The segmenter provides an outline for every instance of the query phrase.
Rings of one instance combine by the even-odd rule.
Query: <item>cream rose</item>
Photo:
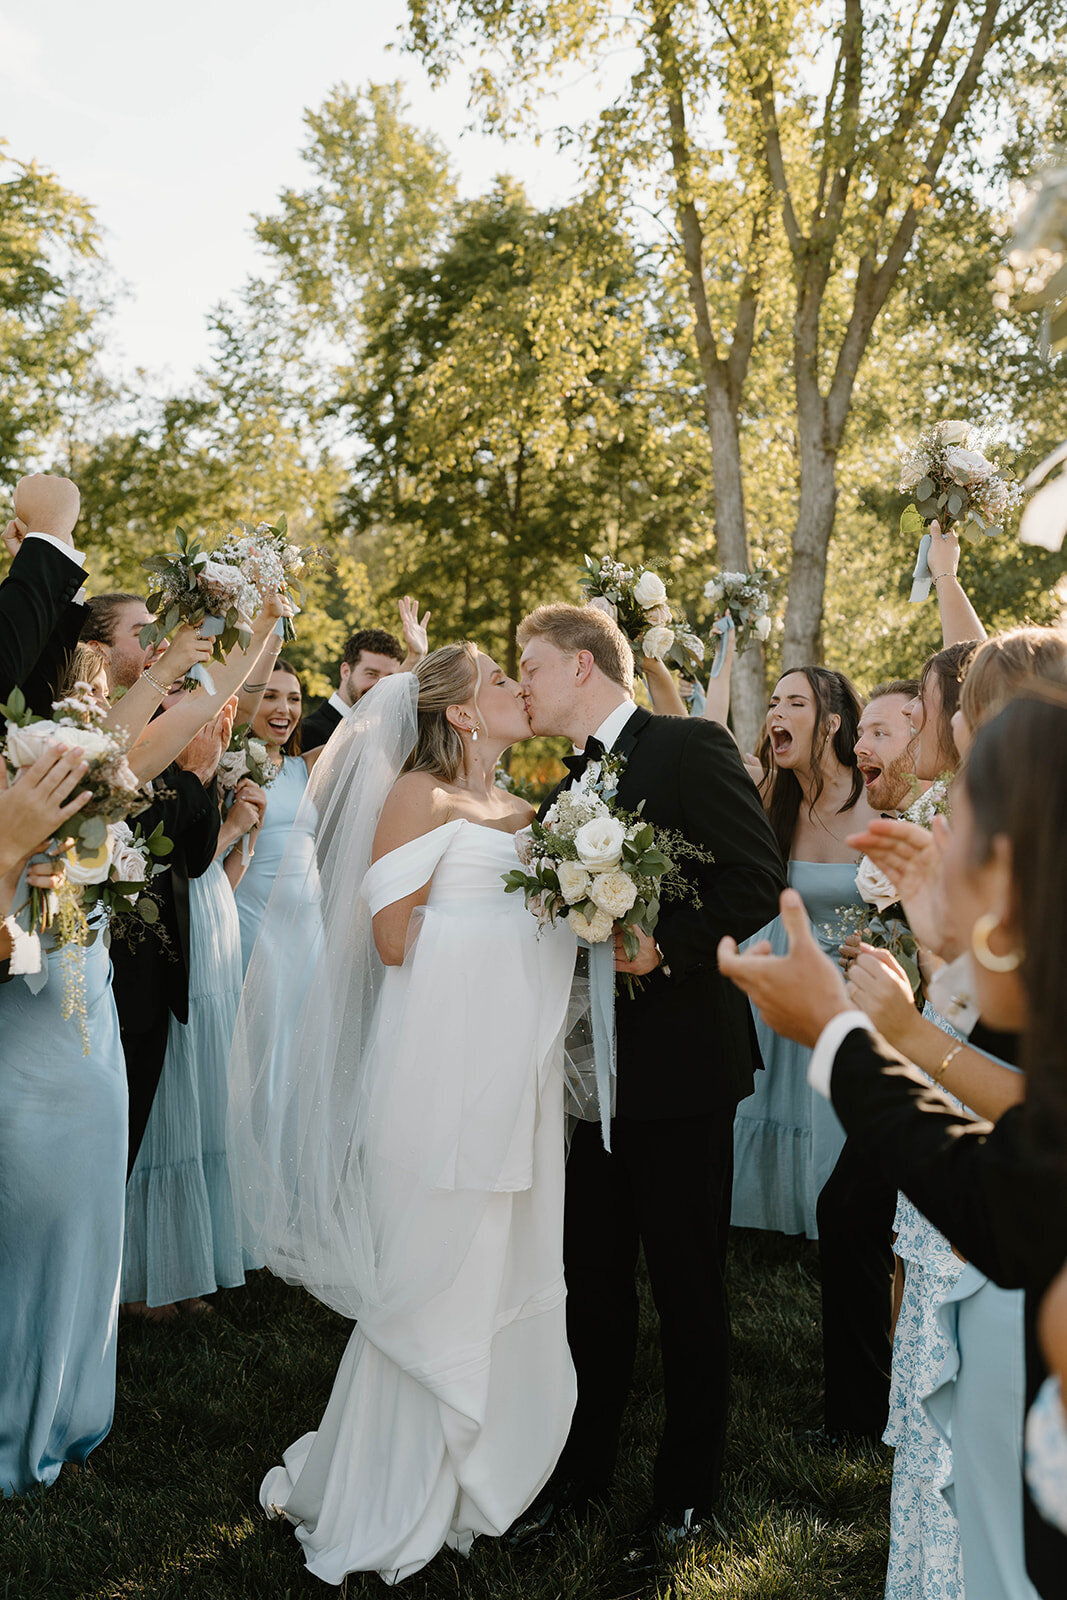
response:
[[[134,845],[132,833],[127,824],[120,822],[112,826],[112,838],[111,867],[114,878],[119,882],[144,883],[147,877],[147,865],[144,853]],[[127,897],[132,901],[138,897],[132,894]]]
[[[592,873],[609,871],[617,866],[620,859],[625,838],[625,829],[622,823],[608,814],[593,818],[578,829],[574,837],[574,841],[582,867]]]
[[[714,578],[707,581],[704,587],[704,597],[708,600],[714,602],[722,599],[725,591],[722,580],[718,578]]]
[[[900,490],[905,493],[916,487],[928,471],[928,464],[923,460],[918,460],[902,467],[900,481]]]
[[[758,618],[754,625],[753,630],[754,634],[760,641],[764,641],[768,638],[772,625],[772,619],[767,615]]]
[[[856,888],[865,902],[875,906],[880,913],[900,899],[896,888],[886,875],[880,870],[868,856],[864,856],[858,867],[856,877]]]
[[[45,720],[21,728],[11,722],[6,723],[8,760],[15,766],[20,768],[31,765],[44,754],[50,745],[61,738],[61,730],[53,721]]]
[[[606,912],[598,907],[590,918],[576,910],[571,910],[567,919],[574,934],[592,944],[604,942],[612,935],[615,920]]]
[[[60,739],[66,744],[80,748],[89,762],[102,759],[114,752],[114,742],[112,736],[102,731],[62,726],[58,730]]]
[[[569,905],[585,898],[590,884],[590,874],[579,861],[561,861],[556,868],[561,893]]]
[[[663,661],[674,643],[675,635],[671,628],[660,625],[654,625],[645,632],[641,639],[641,647],[646,657]]]
[[[969,486],[986,482],[992,476],[994,469],[992,463],[979,453],[956,446],[950,446],[944,453],[945,464],[954,481],[960,486]]]
[[[637,888],[632,878],[620,871],[610,871],[594,877],[588,894],[596,906],[614,919],[624,916],[633,906],[637,897]]]
[[[514,836],[514,841],[516,853],[521,863],[526,866],[530,865],[534,856],[534,840],[531,826],[518,831]]]
[[[232,590],[235,594],[245,586],[245,577],[240,569],[229,564],[208,559],[197,569],[197,577],[200,582],[223,590]]]
[[[87,851],[81,856],[76,849],[69,851],[65,856],[67,881],[78,887],[104,882],[109,876],[114,846],[114,833],[109,829],[106,843],[97,850]]]
[[[970,429],[968,424],[961,420],[949,420],[938,424],[938,435],[942,444],[946,446],[962,445],[969,435]]]
[[[655,572],[645,571],[634,586],[633,596],[638,605],[646,610],[663,604],[666,600],[666,588],[661,578]]]
[[[613,622],[618,623],[617,607],[605,596],[594,596],[588,602],[588,607],[604,612]]]

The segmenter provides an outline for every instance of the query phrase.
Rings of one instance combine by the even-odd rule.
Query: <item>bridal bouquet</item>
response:
[[[132,830],[124,820],[110,825],[110,861],[108,875],[103,881],[85,886],[82,892],[82,903],[86,913],[95,905],[102,905],[108,912],[108,929],[104,936],[107,944],[116,933],[130,944],[135,943],[145,927],[158,924],[159,905],[150,888],[151,880],[167,870],[169,864],[163,859],[173,851],[173,842],[166,837],[162,821],[146,837],[139,826]]]
[[[639,814],[620,810],[614,799],[623,761],[608,754],[601,759],[599,775],[584,789],[563,791],[540,822],[536,820],[516,838],[523,866],[504,875],[505,893],[523,892],[526,905],[544,925],[563,918],[577,935],[591,944],[604,943],[620,931],[628,960],[639,954],[638,929],[652,936],[658,921],[662,900],[685,899],[697,907],[700,903],[696,887],[680,870],[682,858],[711,862],[710,854],[673,831],[656,828]]]
[[[217,780],[224,795],[232,793],[243,778],[247,777],[262,788],[270,787],[281,768],[270,760],[266,742],[251,734],[249,724],[234,729],[226,752],[222,756],[217,773]]]
[[[666,586],[659,575],[647,568],[627,566],[604,556],[598,564],[588,555],[584,557],[586,570],[580,582],[589,603],[606,611],[628,637],[639,665],[645,655],[676,667],[691,679],[697,675],[704,660],[704,645],[684,620],[676,620],[667,601]]]
[[[719,660],[724,652],[726,633],[732,629],[736,632],[736,648],[738,656],[755,641],[762,642],[768,638],[772,624],[770,613],[779,578],[770,567],[759,565],[748,571],[722,571],[712,576],[704,585],[704,596],[710,602],[717,617],[726,620],[715,624],[721,638],[714,676],[718,674]]]
[[[927,523],[937,520],[943,532],[955,524],[961,538],[971,543],[1000,534],[1003,519],[1022,499],[1022,492],[1008,469],[1000,467],[984,453],[991,441],[992,431],[961,420],[949,420],[927,428],[901,458],[900,492],[914,491],[915,500],[904,509],[899,522],[902,535],[922,535],[928,542],[920,544],[911,599],[924,600],[929,592],[930,578],[926,557],[929,536],[924,533]]]

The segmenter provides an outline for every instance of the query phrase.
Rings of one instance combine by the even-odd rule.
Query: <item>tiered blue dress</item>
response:
[[[0,1490],[6,1497],[54,1482],[64,1462],[82,1463],[111,1427],[115,1396],[116,1340],[128,1123],[127,1084],[107,950],[100,935],[86,950],[46,954],[47,982],[35,995],[21,975],[0,985]],[[65,963],[81,968],[86,1049],[77,1015],[64,1021]]]
[[[845,1133],[829,1101],[811,1089],[806,1079],[811,1050],[776,1034],[754,1013],[756,1030],[765,1070],[756,1074],[753,1094],[739,1104],[734,1125],[734,1174],[731,1225],[805,1235],[817,1239],[816,1208],[819,1194],[834,1168],[844,1143]],[[856,863],[816,863],[791,860],[788,865],[789,884],[801,894],[819,944],[836,960],[843,932],[838,910],[863,903],[856,889]],[[747,943],[768,938],[776,955],[785,954],[788,941],[780,918],[776,918]]]
[[[301,757],[286,756],[277,775],[266,791],[267,803],[264,819],[257,835],[251,859],[235,891],[235,898],[240,921],[242,970],[246,972],[252,951],[308,780],[307,766]]]
[[[190,962],[188,1023],[182,1025],[171,1016],[166,1056],[157,1092],[127,1190],[125,1252],[122,1275],[122,1300],[162,1305],[243,1284],[246,1263],[241,1247],[227,1161],[225,1141],[229,1054],[242,984],[239,923],[232,892],[221,862],[215,861],[203,876],[190,880]]]

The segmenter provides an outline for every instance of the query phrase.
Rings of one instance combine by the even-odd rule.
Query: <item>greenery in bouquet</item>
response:
[[[628,566],[604,556],[599,563],[587,554],[584,559],[586,570],[580,581],[589,604],[596,605],[607,612],[627,636],[639,667],[645,656],[675,667],[689,678],[697,678],[704,661],[705,645],[684,619],[675,618],[668,602],[665,582],[655,571],[638,566]]]
[[[132,829],[127,822],[120,821],[111,825],[111,858],[107,877],[101,883],[88,885],[82,890],[83,904],[87,914],[95,904],[103,906],[108,914],[105,942],[110,943],[117,936],[131,946],[138,943],[147,928],[158,925],[160,913],[158,900],[151,890],[151,881],[169,868],[167,858],[173,850],[173,841],[166,837],[162,821],[146,836],[139,825]],[[165,940],[165,932],[161,927],[158,931]]]
[[[871,905],[857,906],[851,905],[835,908],[835,923],[824,925],[823,932],[828,940],[840,943],[849,937],[856,935],[874,948],[886,950],[894,956],[907,975],[914,993],[918,994],[922,982],[918,959],[918,943],[898,905],[881,911]]]
[[[901,516],[901,533],[910,536],[923,533],[925,525],[937,520],[943,532],[953,525],[961,538],[971,543],[1000,534],[1005,517],[1022,501],[1022,493],[1009,468],[1000,466],[985,453],[991,447],[994,430],[959,420],[946,420],[924,430],[901,460],[900,492],[914,492],[915,498]]]
[[[536,804],[538,797],[533,786],[527,779],[508,771],[502,767],[498,767],[494,777],[495,785],[508,793],[516,796],[530,804]]]
[[[274,525],[263,521],[254,526],[239,521],[239,530],[221,542],[215,552],[215,558],[236,570],[261,599],[272,593],[282,593],[292,599],[298,610],[305,604],[306,592],[300,576],[315,553],[301,548],[289,541],[285,514]],[[290,617],[283,619],[283,638],[287,641],[296,637]],[[258,602],[250,615],[258,611]]]
[[[250,732],[250,724],[245,724],[233,730],[227,750],[222,756],[217,773],[217,780],[224,795],[233,792],[241,780],[246,777],[263,789],[270,786],[281,768],[270,759],[267,743]]]
[[[181,624],[196,627],[213,640],[213,658],[221,663],[236,643],[246,649],[251,639],[250,623],[260,605],[259,592],[237,567],[219,560],[179,526],[175,532],[176,550],[163,556],[148,558],[141,563],[157,580],[157,586],[147,598],[147,606],[156,616],[140,631],[141,646],[158,645]],[[189,676],[193,683],[202,682],[211,690],[210,673],[198,664]]]
[[[731,619],[736,636],[736,651],[739,656],[754,642],[763,642],[768,638],[772,625],[771,610],[780,580],[772,568],[766,565],[757,565],[749,571],[720,571],[709,578],[704,587],[704,597],[710,603],[716,619],[727,615]]]
[[[711,854],[674,831],[655,827],[639,814],[621,810],[613,800],[623,760],[607,754],[588,788],[563,791],[540,822],[536,820],[516,839],[522,866],[504,875],[505,893],[523,892],[525,903],[544,925],[564,919],[575,933],[591,944],[603,943],[620,931],[626,956],[632,960],[639,952],[638,930],[653,935],[663,901],[684,900],[699,907],[698,886],[682,871],[682,860],[711,862]]]

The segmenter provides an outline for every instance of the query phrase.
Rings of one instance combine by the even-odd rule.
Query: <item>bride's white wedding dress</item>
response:
[[[261,1485],[261,1504],[294,1522],[311,1573],[338,1585],[348,1572],[373,1570],[392,1583],[420,1569],[445,1545],[466,1553],[476,1533],[501,1534],[544,1485],[566,1441],[575,1399],[575,1379],[566,1341],[562,1249],[564,1162],[562,1048],[576,941],[565,927],[538,931],[520,895],[504,895],[501,877],[516,861],[512,835],[458,820],[395,850],[370,867],[361,890],[372,914],[434,879],[404,966],[385,970],[371,1026],[360,1184],[363,1238],[372,1240],[377,1301],[361,1309],[319,1428],[294,1442]]]

